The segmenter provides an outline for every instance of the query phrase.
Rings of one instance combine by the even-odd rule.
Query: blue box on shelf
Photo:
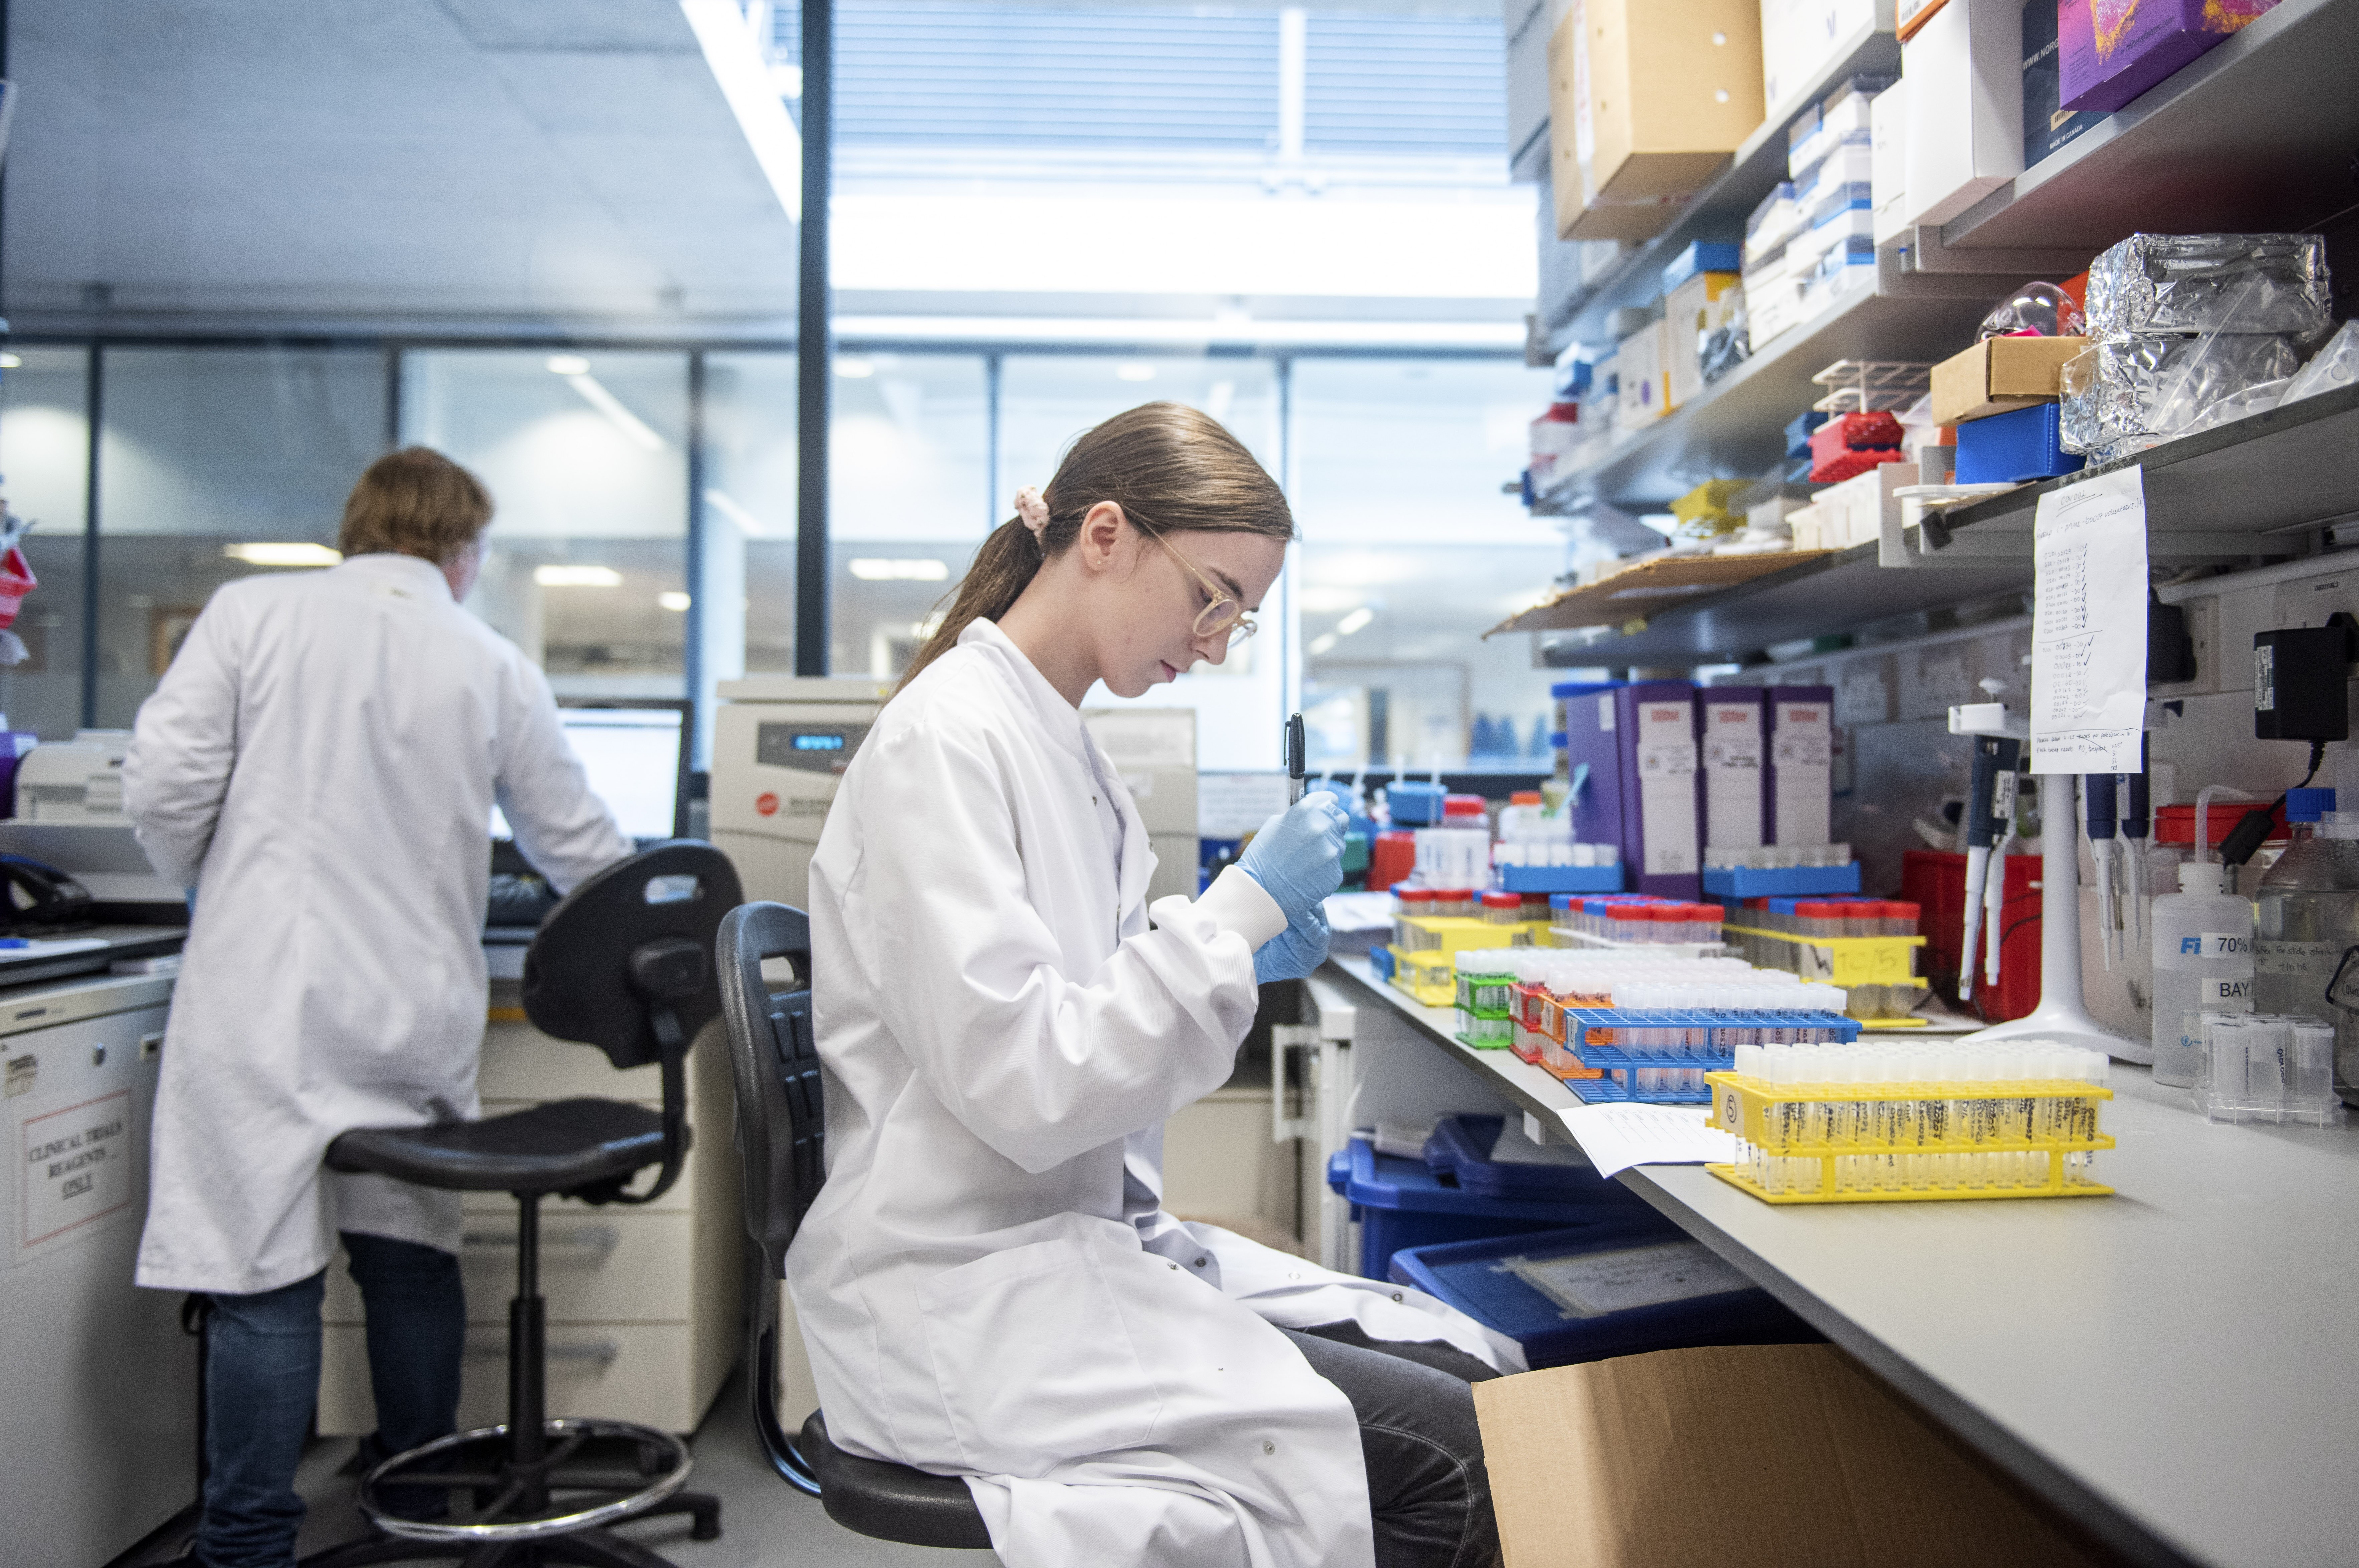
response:
[[[1568,1229],[1396,1250],[1389,1260],[1389,1279],[1432,1295],[1521,1344],[1532,1369],[1647,1352],[1703,1346],[1812,1343],[1822,1336],[1695,1241],[1648,1216]]]
[[[1465,1190],[1436,1175],[1424,1161],[1377,1153],[1364,1138],[1355,1137],[1329,1161],[1327,1184],[1353,1206],[1351,1217],[1361,1226],[1361,1272],[1364,1277],[1385,1280],[1392,1254],[1404,1248],[1525,1234],[1585,1224],[1600,1218],[1625,1217],[1638,1200],[1617,1184],[1601,1183],[1595,1199],[1569,1201],[1494,1197]]]
[[[1667,295],[1687,279],[1705,272],[1739,272],[1742,265],[1742,246],[1739,242],[1715,243],[1694,241],[1665,266],[1660,277],[1660,291]]]
[[[1619,864],[1608,867],[1560,867],[1506,866],[1499,869],[1504,891],[1537,894],[1617,892],[1623,891],[1623,871]]]
[[[2060,412],[2059,404],[2048,402],[1956,426],[1955,482],[1962,484],[2028,482],[2079,471],[2086,464],[2084,456],[2064,452],[2060,443]]]
[[[1810,454],[1810,439],[1811,433],[1826,422],[1829,415],[1820,410],[1807,410],[1788,422],[1784,430],[1786,443],[1785,455],[1790,459],[1808,458]]]
[[[1857,861],[1837,866],[1775,868],[1706,868],[1701,874],[1705,894],[1729,898],[1792,897],[1859,892],[1862,874]]]

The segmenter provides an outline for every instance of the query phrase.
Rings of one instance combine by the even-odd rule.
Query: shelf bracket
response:
[[[1915,225],[1907,250],[1908,270],[1922,274],[1966,274],[2033,277],[2067,277],[2085,268],[2097,253],[2093,250],[2050,249],[1949,248],[1943,243],[1941,228]]]
[[[1927,511],[1918,503],[1904,500],[1898,518],[1886,514],[1879,535],[1877,564],[1884,568],[1985,568],[2008,562],[2028,563],[2032,556],[2029,532],[1987,530],[1952,532],[1945,526],[1938,511]],[[1910,537],[1912,528],[1918,536],[1914,543]]]

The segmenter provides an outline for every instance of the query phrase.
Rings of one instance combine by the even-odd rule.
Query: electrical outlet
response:
[[[1862,660],[1844,667],[1836,688],[1834,719],[1839,726],[1886,722],[1890,718],[1890,692],[1884,667],[1885,659]]]
[[[1978,700],[1968,681],[1966,660],[1962,650],[1923,654],[1905,664],[1898,717],[1904,720],[1945,717],[1949,708]]]

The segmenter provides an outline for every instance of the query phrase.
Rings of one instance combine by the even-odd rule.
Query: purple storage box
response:
[[[2062,110],[2110,112],[2123,107],[2215,46],[2276,4],[2277,0],[2060,0],[2058,18]]]

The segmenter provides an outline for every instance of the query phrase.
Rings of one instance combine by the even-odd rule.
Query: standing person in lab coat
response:
[[[169,1018],[154,1126],[150,1209],[136,1271],[142,1287],[209,1292],[207,1476],[194,1556],[206,1568],[286,1568],[305,1509],[291,1488],[320,1377],[323,1279],[341,1236],[366,1307],[366,1341],[379,1426],[365,1451],[397,1453],[453,1429],[465,1313],[457,1261],[459,1195],[323,1169],[324,1148],[345,1130],[473,1119],[488,989],[481,943],[488,886],[488,825],[496,800],[533,863],[561,891],[630,851],[565,741],[546,677],[521,651],[460,606],[477,573],[493,503],[473,475],[430,449],[408,449],[375,461],[351,492],[341,529],[344,562],[327,572],[253,576],[216,591],[138,720],[124,771],[127,811],[156,869],[194,892],[194,914]]]
[[[1339,885],[1343,816],[1324,792],[1272,818],[1203,897],[1143,903],[1154,860],[1133,800],[1077,712],[1095,683],[1130,697],[1227,653],[1280,570],[1293,524],[1280,490],[1227,430],[1192,408],[1155,403],[1116,416],[1077,438],[1045,491],[1021,491],[848,770],[813,860],[811,894],[815,1031],[825,1072],[828,1178],[789,1254],[786,1271],[833,1440],[852,1452],[966,1477],[1002,1559],[1016,1568],[1107,1563],[1307,1568],[1476,1568],[1498,1551],[1468,1380],[1522,1367],[1514,1345],[1418,1292],[1332,1272],[1161,1210],[1161,1125],[1229,1077],[1262,983],[1307,975],[1326,953],[1321,901]]]

